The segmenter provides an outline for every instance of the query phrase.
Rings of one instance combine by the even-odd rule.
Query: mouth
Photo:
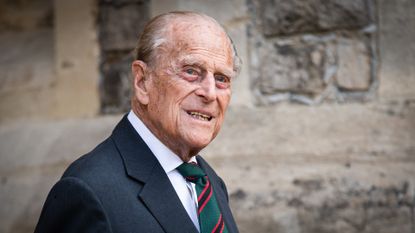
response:
[[[210,121],[214,118],[212,116],[208,115],[205,113],[203,113],[195,111],[187,111],[186,110],[187,114],[196,119],[204,121]]]

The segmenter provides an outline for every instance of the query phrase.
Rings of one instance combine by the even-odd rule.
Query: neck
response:
[[[174,153],[181,158],[182,161],[187,162],[194,156],[198,154],[200,150],[193,149],[181,144],[176,141],[169,140],[167,135],[161,132],[160,131],[148,118],[143,112],[140,108],[136,108],[132,107],[132,110],[135,114],[143,123],[158,140],[162,143]]]

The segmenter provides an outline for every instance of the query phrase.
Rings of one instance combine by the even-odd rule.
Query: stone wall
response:
[[[377,74],[377,46],[375,34],[377,29],[376,8],[374,1],[368,0],[338,1],[334,0],[326,1],[315,0],[309,1],[253,1],[249,4],[252,17],[252,23],[248,25],[251,51],[250,61],[253,90],[260,104],[269,104],[285,100],[295,101],[307,104],[317,104],[323,101],[360,101],[373,98],[378,85]]]
[[[0,5],[0,49],[1,53],[0,58],[0,122],[5,120],[18,118],[21,114],[42,118],[48,110],[51,103],[48,99],[50,87],[53,83],[53,79],[54,75],[53,70],[53,46],[53,6],[52,1],[45,0],[43,1],[3,1]]]
[[[138,0],[118,1],[111,1],[99,0],[98,17],[98,21],[99,41],[101,53],[101,62],[100,67],[101,75],[100,90],[101,104],[100,111],[105,114],[112,113],[118,113],[128,111],[130,107],[131,83],[131,69],[130,65],[134,58],[133,51],[136,46],[137,40],[145,24],[149,19],[149,1]]]
[[[99,55],[95,23],[97,6],[95,0],[70,1],[48,0],[30,1],[21,0],[17,1],[0,1],[0,45],[3,52],[1,56],[0,65],[0,122],[12,122],[17,120],[34,119],[39,120],[74,117],[89,117],[96,116],[99,112],[99,103],[98,86],[99,78],[98,67]]]
[[[5,53],[0,56],[0,112],[0,203],[0,232],[32,232],[47,193],[69,163],[92,148],[109,134],[121,115],[108,116],[103,113],[121,113],[128,105],[128,60],[141,24],[153,15],[172,10],[198,10],[213,16],[222,23],[235,42],[243,62],[242,72],[233,85],[233,97],[223,129],[215,141],[201,153],[227,182],[232,207],[241,232],[318,233],[330,232],[353,233],[415,233],[415,65],[415,2],[411,0],[290,1],[286,0],[239,0],[221,1],[217,0],[87,1],[73,2],[79,7],[82,3],[84,11],[71,11],[73,15],[64,15],[67,2],[56,0],[53,7],[50,0],[41,5],[0,3],[0,45]],[[84,30],[73,43],[66,29]],[[79,75],[72,84],[69,78],[69,71]],[[65,98],[55,97],[60,90],[67,94]],[[66,16],[78,17],[78,21],[64,20]],[[22,14],[3,14],[18,9]],[[83,42],[91,46],[76,48]],[[77,49],[67,55],[70,46]],[[22,16],[37,20],[23,21]],[[88,21],[81,28],[75,24]],[[91,108],[76,107],[80,103]],[[25,26],[16,22],[31,22]]]

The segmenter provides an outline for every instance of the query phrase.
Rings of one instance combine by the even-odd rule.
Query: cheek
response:
[[[176,80],[171,80],[170,82],[166,83],[166,85],[161,89],[160,90],[158,94],[160,99],[161,99],[160,104],[159,102],[160,107],[164,108],[163,111],[165,112],[166,116],[170,122],[175,122],[179,121],[181,108],[180,110],[180,107],[182,102],[185,97],[184,92],[185,94],[185,85]]]
[[[169,118],[169,101],[170,101],[168,97],[167,96],[166,90],[161,86],[156,86],[149,95],[149,99],[148,110],[152,117],[156,119],[160,119],[161,121],[165,121],[168,116]]]
[[[225,93],[225,94],[220,96],[218,101],[219,105],[220,114],[217,123],[216,128],[218,128],[217,130],[220,128],[224,120],[225,114],[227,110],[228,106],[230,102],[230,97],[231,97],[230,93]]]
[[[230,102],[231,96],[231,91],[229,90],[227,91],[225,91],[219,98],[219,105],[221,109],[220,110],[224,113],[225,113]]]

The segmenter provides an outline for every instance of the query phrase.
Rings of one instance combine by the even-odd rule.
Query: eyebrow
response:
[[[196,60],[193,58],[186,56],[179,60],[179,64],[182,66],[183,65],[194,66],[201,67],[202,68],[207,66],[206,62],[203,62]],[[218,73],[222,74],[232,79],[234,79],[234,78],[236,75],[233,69],[228,69],[226,68],[224,69],[220,67],[218,67]]]
[[[205,62],[195,61],[194,59],[188,58],[184,58],[179,61],[180,66],[181,65],[192,66],[205,67],[206,65],[206,63]]]

